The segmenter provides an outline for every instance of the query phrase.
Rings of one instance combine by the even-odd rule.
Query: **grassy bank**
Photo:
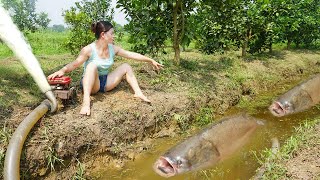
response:
[[[320,178],[320,174],[315,174],[312,171],[312,166],[317,166],[317,159],[313,159],[314,161],[310,163],[310,158],[315,158],[319,153],[318,149],[320,148],[319,140],[320,130],[320,117],[313,119],[307,119],[300,126],[295,128],[294,134],[286,140],[286,141],[281,147],[275,155],[271,150],[267,150],[261,154],[260,161],[261,165],[263,165],[265,170],[260,179],[270,179],[274,180],[279,179],[286,179],[290,178],[295,179],[314,179]],[[309,171],[307,176],[301,177],[302,172],[298,177],[294,177],[295,173],[299,174],[299,170],[303,171]],[[300,163],[306,164],[303,168]],[[299,156],[304,156],[302,161]],[[307,154],[303,154],[303,153],[307,151]],[[291,173],[293,169],[295,172]],[[305,168],[307,165],[307,170]]]

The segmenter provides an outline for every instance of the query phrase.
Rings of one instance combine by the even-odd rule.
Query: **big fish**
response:
[[[164,177],[168,177],[190,171],[201,169],[215,164],[231,155],[245,144],[246,144],[252,135],[259,126],[265,124],[260,120],[258,120],[245,114],[241,114],[224,118],[202,130],[197,134],[185,140],[168,151],[155,162],[153,166],[155,172]]]
[[[315,105],[320,102],[320,74],[318,74],[313,76],[305,81],[299,84],[281,96],[276,100],[273,103],[269,108],[270,112],[274,115],[279,117],[303,111]]]

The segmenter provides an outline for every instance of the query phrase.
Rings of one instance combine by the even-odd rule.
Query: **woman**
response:
[[[66,73],[70,72],[84,63],[84,69],[83,76],[80,82],[83,88],[83,101],[80,114],[86,115],[90,115],[90,95],[99,92],[105,92],[113,89],[122,81],[123,75],[134,91],[134,96],[143,100],[143,101],[150,102],[150,101],[142,92],[139,86],[136,78],[130,65],[125,63],[116,68],[114,71],[109,73],[110,68],[114,62],[114,56],[117,55],[122,57],[140,61],[148,62],[152,64],[157,71],[163,66],[150,58],[143,55],[125,50],[120,47],[113,44],[114,38],[114,30],[112,24],[106,21],[100,21],[93,24],[91,28],[97,40],[83,48],[76,60],[68,64],[58,71],[48,76],[49,79],[62,76]]]

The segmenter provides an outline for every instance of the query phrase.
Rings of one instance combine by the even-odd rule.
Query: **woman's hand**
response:
[[[154,70],[158,70],[162,69],[163,65],[159,63],[154,60],[151,60],[151,62],[153,66]]]
[[[48,76],[48,79],[52,79],[56,77],[61,77],[65,74],[63,70],[60,70]]]

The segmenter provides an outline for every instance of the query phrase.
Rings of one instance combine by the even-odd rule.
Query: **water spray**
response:
[[[45,94],[52,104],[51,108],[51,112],[55,112],[57,107],[57,103],[54,95],[49,84],[48,83],[39,63],[36,58],[32,53],[30,45],[26,42],[24,37],[22,33],[18,29],[16,25],[15,25],[5,9],[1,5],[0,7],[0,39],[2,39],[14,53],[18,58],[33,78],[39,87],[41,91]]]

